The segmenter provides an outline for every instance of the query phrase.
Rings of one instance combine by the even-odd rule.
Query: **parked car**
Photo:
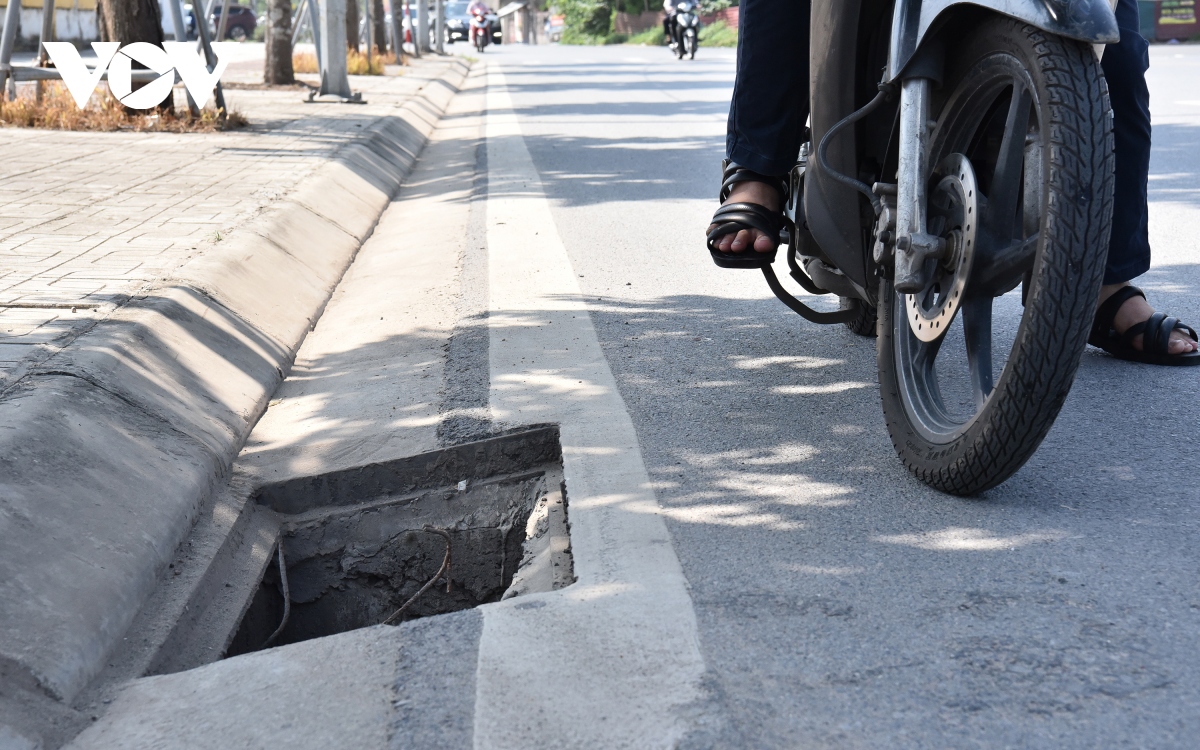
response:
[[[257,25],[257,20],[253,11],[249,8],[244,6],[230,4],[229,9],[229,17],[226,23],[224,40],[244,41],[252,36]],[[211,20],[211,27],[214,31],[214,36],[220,25],[222,8],[222,4],[219,0],[214,5]]]

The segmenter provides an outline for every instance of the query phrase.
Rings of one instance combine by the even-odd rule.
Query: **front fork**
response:
[[[888,197],[893,191],[890,185],[875,185],[875,191],[883,200],[884,208],[879,217],[876,232],[875,260],[884,265],[889,254],[894,256],[894,290],[899,293],[916,294],[924,290],[930,282],[934,263],[929,262],[943,256],[947,250],[945,240],[927,232],[927,186],[929,178],[929,139],[933,124],[930,118],[930,104],[931,80],[924,78],[914,78],[903,81],[901,91],[898,156],[898,182],[894,189],[894,206]]]

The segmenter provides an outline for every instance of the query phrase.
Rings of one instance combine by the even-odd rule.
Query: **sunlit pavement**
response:
[[[944,496],[917,483],[900,465],[885,431],[876,386],[874,343],[839,328],[810,325],[775,302],[758,274],[717,270],[703,248],[703,230],[714,208],[733,67],[733,51],[702,48],[694,62],[676,62],[665,48],[571,47],[489,47],[482,60],[500,68],[599,338],[635,425],[643,455],[692,594],[705,673],[684,746],[743,747],[1189,747],[1200,724],[1200,659],[1194,647],[1200,627],[1195,510],[1200,501],[1192,461],[1200,432],[1190,413],[1197,401],[1197,372],[1128,365],[1089,349],[1063,415],[1030,463],[1005,485],[973,501]],[[1139,282],[1155,304],[1195,325],[1200,316],[1194,232],[1200,221],[1200,46],[1152,47],[1151,87],[1156,130],[1150,192],[1155,268]]]

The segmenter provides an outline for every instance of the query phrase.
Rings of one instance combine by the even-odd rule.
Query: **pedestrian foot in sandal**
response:
[[[1097,311],[1089,343],[1121,359],[1147,364],[1187,366],[1200,364],[1200,344],[1195,330],[1175,318],[1154,310],[1147,301],[1142,290],[1128,283],[1102,287]]]

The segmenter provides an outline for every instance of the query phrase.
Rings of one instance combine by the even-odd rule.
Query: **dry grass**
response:
[[[405,64],[402,57],[399,63],[393,53],[380,54],[377,48],[373,48],[370,60],[370,68],[368,69],[366,52],[347,51],[347,67],[349,75],[384,75],[384,65]],[[318,63],[315,54],[309,53],[298,53],[293,56],[293,71],[298,74],[314,74],[319,72]]]
[[[30,86],[10,103],[0,96],[0,125],[22,127],[80,131],[106,131],[129,130],[141,132],[211,132],[236,129],[248,125],[247,119],[235,109],[222,119],[218,110],[206,109],[193,119],[184,107],[180,115],[163,114],[128,110],[103,86],[98,87],[85,108],[79,108],[63,84],[53,81],[47,83],[40,103],[35,97],[34,87]]]

